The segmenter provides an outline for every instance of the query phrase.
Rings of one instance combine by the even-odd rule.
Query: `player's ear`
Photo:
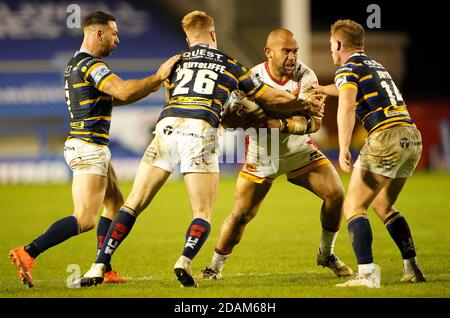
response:
[[[188,38],[186,36],[186,41],[188,45],[189,46],[190,46],[190,42]]]
[[[214,43],[216,43],[216,38],[215,31],[213,30],[211,30],[210,33],[211,38]]]
[[[96,36],[99,41],[102,41],[103,35],[103,33],[101,29],[98,29],[96,33]]]
[[[268,59],[273,57],[273,54],[270,48],[269,47],[265,47],[264,50],[265,55]]]
[[[337,49],[335,50],[340,51],[342,46],[342,45],[340,41],[337,41]]]

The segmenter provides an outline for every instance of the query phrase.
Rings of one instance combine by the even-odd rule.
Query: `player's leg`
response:
[[[351,268],[343,263],[339,259],[334,253],[334,245],[339,231],[342,213],[342,206],[344,199],[344,190],[340,179],[333,165],[327,159],[323,159],[312,164],[315,166],[308,170],[289,179],[289,182],[302,187],[314,193],[323,201],[320,217],[322,228],[319,251],[317,257],[317,264],[323,266],[330,268],[338,277],[349,276],[353,274]]]
[[[124,204],[124,199],[119,187],[117,176],[110,161],[108,169],[108,182],[106,190],[105,197],[103,202],[104,208],[103,212],[98,222],[97,229],[97,255],[99,254],[112,221],[115,217],[120,208]],[[113,271],[110,264],[106,264],[104,280],[105,283],[122,283],[127,282],[115,271]]]
[[[112,256],[119,246],[126,238],[134,225],[136,218],[149,204],[170,175],[168,171],[151,165],[142,160],[136,174],[132,190],[125,203],[119,211],[111,224],[104,240],[104,243],[96,260],[89,270],[78,283],[83,287],[88,286],[96,285],[103,282],[103,277],[105,272],[106,264],[110,264]]]
[[[174,267],[174,271],[178,279],[183,286],[188,287],[196,286],[190,269],[191,263],[194,258],[198,253],[209,235],[211,226],[210,225],[213,209],[217,194],[219,181],[219,172],[207,173],[200,173],[192,172],[184,174],[184,179],[190,202],[192,211],[193,219],[188,227],[185,237],[185,241],[182,254],[177,261]]]
[[[237,181],[236,186],[234,203],[232,213],[226,218],[221,227],[219,239],[216,245],[210,266],[205,269],[202,273],[202,279],[215,279],[220,278],[222,269],[226,261],[232,252],[234,247],[239,243],[243,235],[246,226],[256,215],[263,200],[271,187],[271,183],[266,181],[259,183],[251,181],[244,177],[240,176]]]
[[[25,246],[19,247],[10,251],[10,257],[19,271],[19,277],[23,283],[31,287],[33,286],[31,275],[32,268],[38,255],[48,249],[63,242],[69,238],[91,229],[95,226],[98,211],[103,201],[105,195],[108,163],[110,159],[110,153],[108,147],[97,146],[83,143],[75,139],[71,139],[65,142],[65,150],[64,154],[66,161],[73,171],[74,175],[72,185],[72,194],[74,206],[74,210],[73,215],[65,217],[52,224],[47,231]]]
[[[401,280],[403,282],[425,282],[425,277],[417,262],[416,256],[416,252],[411,232],[408,224],[406,220],[394,206],[397,199],[407,180],[407,178],[400,178],[398,179],[390,179],[374,200],[372,204],[373,209],[384,223],[390,235],[396,244],[402,256],[404,264],[404,274]]]
[[[343,210],[347,223],[347,227],[352,246],[357,259],[358,267],[358,276],[342,284],[338,284],[339,287],[359,286],[374,287],[379,287],[379,267],[373,263],[372,246],[373,237],[371,227],[367,215],[367,210],[369,206],[381,190],[389,180],[389,178],[360,168],[355,166],[350,181],[348,192],[344,201]]]

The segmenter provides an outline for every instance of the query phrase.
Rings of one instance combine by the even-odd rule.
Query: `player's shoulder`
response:
[[[302,61],[298,61],[297,64],[296,69],[294,72],[293,80],[297,82],[301,80],[308,79],[309,79],[317,81],[317,77],[314,71]]]

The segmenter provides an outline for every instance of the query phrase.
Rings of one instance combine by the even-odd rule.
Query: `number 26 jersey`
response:
[[[165,83],[167,90],[167,96],[168,100],[160,116],[159,120],[166,117],[176,117],[195,118],[205,120],[213,127],[218,127],[221,116],[222,109],[232,91],[238,89],[246,93],[248,97],[255,99],[262,95],[267,88],[267,85],[252,78],[251,71],[236,60],[230,57],[218,50],[208,45],[194,45],[182,54],[182,57]]]

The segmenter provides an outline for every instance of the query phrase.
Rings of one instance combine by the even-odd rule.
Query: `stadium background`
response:
[[[62,73],[67,61],[81,43],[81,30],[66,28],[67,8],[71,1],[0,0],[0,297],[288,297],[450,297],[450,247],[448,204],[450,149],[448,126],[450,111],[449,69],[443,45],[446,41],[446,11],[438,1],[412,5],[407,2],[377,1],[381,9],[381,29],[367,29],[366,52],[384,64],[394,77],[424,137],[424,152],[418,171],[408,183],[398,205],[412,227],[420,260],[429,281],[419,286],[405,286],[399,283],[401,262],[398,252],[380,222],[370,213],[374,234],[374,254],[382,269],[383,288],[379,290],[339,290],[329,287],[341,281],[314,263],[320,234],[319,213],[321,202],[312,194],[292,186],[283,180],[277,181],[224,272],[225,280],[218,282],[203,282],[195,292],[180,288],[172,273],[173,262],[179,254],[186,225],[190,223],[189,204],[182,181],[169,182],[161,191],[122,247],[116,254],[113,266],[133,283],[117,286],[100,286],[94,289],[72,290],[66,287],[68,264],[78,264],[83,272],[89,267],[94,253],[95,231],[91,231],[50,250],[40,257],[33,273],[37,286],[29,291],[18,283],[15,270],[6,257],[10,248],[28,242],[55,220],[71,213],[70,171],[63,160],[63,144],[66,137],[68,118],[64,95]],[[339,18],[351,18],[366,26],[368,1],[347,1],[343,2],[290,0],[191,0],[119,1],[76,1],[84,13],[95,10],[107,11],[117,16],[121,43],[107,61],[122,78],[140,78],[154,72],[165,58],[186,48],[180,25],[181,17],[190,10],[203,9],[215,17],[220,48],[249,66],[262,62],[265,38],[270,30],[284,24],[283,5],[311,32],[296,33],[300,46],[299,58],[305,60],[317,73],[322,83],[331,83],[334,71],[329,50],[329,25]],[[152,136],[152,131],[165,94],[161,91],[134,105],[114,109],[110,139],[113,159],[125,195],[129,194],[137,163]],[[224,165],[210,237],[196,259],[193,270],[196,274],[208,264],[222,223],[232,208],[236,165]],[[313,139],[329,157],[335,160],[337,156],[336,99],[330,98],[327,103],[325,126]],[[355,269],[355,259],[343,224],[336,243],[336,254]],[[366,135],[359,127],[355,132],[353,148],[356,153]],[[348,185],[348,175],[341,174],[344,186]],[[298,10],[298,4],[308,6],[308,10]]]
[[[63,92],[62,70],[70,57],[80,45],[82,37],[80,29],[67,27],[66,23],[71,12],[66,12],[69,1],[10,1],[0,0],[0,183],[30,183],[69,182],[71,172],[65,165],[62,155],[63,144],[68,127],[68,118]],[[140,78],[154,72],[165,58],[185,48],[184,36],[179,25],[180,19],[187,11],[200,8],[212,14],[216,20],[220,48],[249,66],[262,62],[265,37],[271,29],[286,23],[283,6],[303,12],[303,5],[310,9],[308,14],[299,14],[300,24],[308,33],[294,29],[300,44],[299,57],[314,69],[322,83],[331,83],[334,71],[329,51],[329,25],[338,18],[349,17],[365,25],[371,12],[367,12],[368,2],[346,2],[345,10],[340,9],[340,4],[321,1],[276,0],[259,2],[255,0],[239,1],[235,0],[221,1],[208,0],[184,1],[171,0],[167,1],[78,1],[82,15],[92,10],[105,10],[117,16],[121,43],[108,61],[114,71],[124,78]],[[367,29],[366,52],[382,62],[394,77],[407,102],[408,107],[422,132],[424,140],[424,153],[419,166],[420,170],[450,170],[450,135],[448,124],[450,117],[449,89],[445,88],[447,63],[435,57],[436,44],[433,36],[438,32],[440,20],[436,15],[437,8],[400,6],[381,1],[381,28]],[[164,102],[164,94],[162,90],[131,106],[114,109],[111,133],[111,147],[114,162],[121,180],[132,180],[139,158],[151,139],[155,121]],[[337,159],[336,99],[329,98],[324,128],[312,138],[331,159]],[[358,150],[365,138],[365,132],[357,125],[352,149]],[[223,172],[236,171],[236,164],[222,166]]]

